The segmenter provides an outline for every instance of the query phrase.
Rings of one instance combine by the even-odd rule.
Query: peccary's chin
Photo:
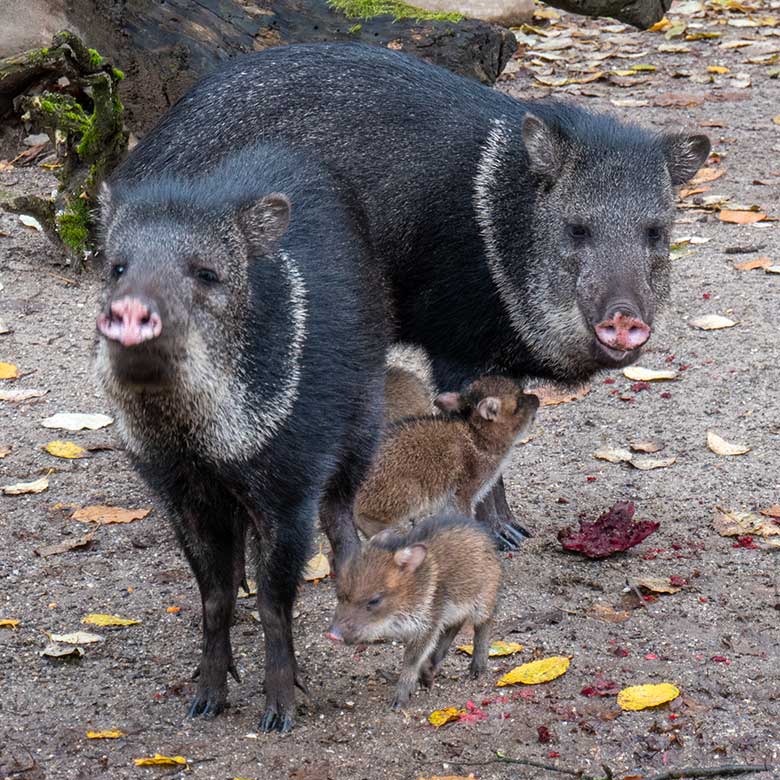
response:
[[[126,347],[113,341],[105,340],[102,345],[104,370],[108,369],[114,384],[129,392],[164,392],[174,384],[176,379],[176,363],[170,351],[165,348],[165,344],[157,343],[153,345],[140,344],[135,346]]]

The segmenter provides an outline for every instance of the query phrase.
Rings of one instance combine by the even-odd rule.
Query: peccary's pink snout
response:
[[[610,348],[628,352],[637,349],[647,342],[651,333],[651,328],[640,318],[618,311],[609,318],[595,325],[595,332],[598,339],[602,344]]]
[[[325,637],[335,642],[344,642],[343,636],[339,628],[335,626],[331,626],[327,632],[325,632]]]
[[[116,341],[126,347],[133,346],[158,337],[162,330],[162,321],[160,316],[139,299],[134,297],[125,297],[110,304],[107,312],[100,313],[97,320],[97,327],[101,334],[111,340]]]

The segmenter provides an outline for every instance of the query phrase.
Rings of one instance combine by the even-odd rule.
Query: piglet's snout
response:
[[[97,327],[100,333],[108,339],[115,341],[126,347],[134,346],[158,337],[162,330],[162,321],[160,315],[140,299],[135,297],[125,297],[119,300],[111,302],[107,310],[99,315],[97,321]]]
[[[610,348],[629,352],[639,348],[650,338],[651,328],[640,318],[617,310],[612,316],[597,324],[594,329],[599,342]]]
[[[325,633],[325,637],[335,642],[340,643],[344,641],[343,636],[339,628],[334,625],[329,628]]]

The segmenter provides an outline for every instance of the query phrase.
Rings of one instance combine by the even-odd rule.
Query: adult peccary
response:
[[[368,466],[382,422],[383,365],[386,343],[379,276],[365,274],[369,260],[355,210],[343,204],[326,172],[282,149],[261,145],[243,149],[204,173],[183,158],[164,162],[142,183],[119,170],[104,191],[102,217],[107,277],[105,303],[98,319],[97,367],[129,451],[145,480],[167,500],[177,535],[197,579],[203,603],[203,641],[196,694],[188,714],[214,716],[225,707],[228,671],[238,680],[228,637],[237,589],[244,576],[245,532],[257,542],[257,604],[265,636],[266,702],[260,729],[286,731],[293,725],[294,686],[302,686],[294,654],[291,627],[292,608],[317,511],[340,564],[359,542],[351,515],[354,494]],[[155,146],[148,144],[138,154],[147,155]]]
[[[670,288],[669,242],[674,211],[674,187],[689,179],[707,158],[710,146],[707,136],[651,132],[568,104],[551,101],[520,101],[404,54],[354,44],[284,46],[236,59],[201,81],[172,108],[124,167],[123,176],[139,179],[176,160],[189,167],[212,166],[247,134],[276,139],[316,153],[366,210],[374,261],[387,275],[397,339],[421,345],[431,356],[439,389],[448,390],[489,371],[513,377],[539,376],[564,383],[579,383],[601,369],[621,367],[636,360]],[[509,518],[501,482],[482,510],[496,506]],[[508,544],[517,536],[507,527]]]

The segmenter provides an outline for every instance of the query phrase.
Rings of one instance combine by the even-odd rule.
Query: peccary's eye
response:
[[[649,242],[656,242],[660,240],[663,236],[663,230],[660,226],[656,225],[652,225],[646,228],[646,236]]]
[[[210,285],[218,283],[219,279],[217,275],[213,270],[206,268],[201,268],[196,271],[195,275],[197,279],[205,284]]]
[[[591,237],[591,233],[590,229],[587,225],[579,223],[572,223],[567,226],[567,232],[570,238],[579,241],[587,239]]]
[[[377,595],[368,600],[366,605],[369,610],[374,608],[378,606],[382,601],[382,595]]]
[[[117,279],[125,273],[126,267],[124,264],[119,263],[112,266],[111,270],[111,274],[112,278]]]

